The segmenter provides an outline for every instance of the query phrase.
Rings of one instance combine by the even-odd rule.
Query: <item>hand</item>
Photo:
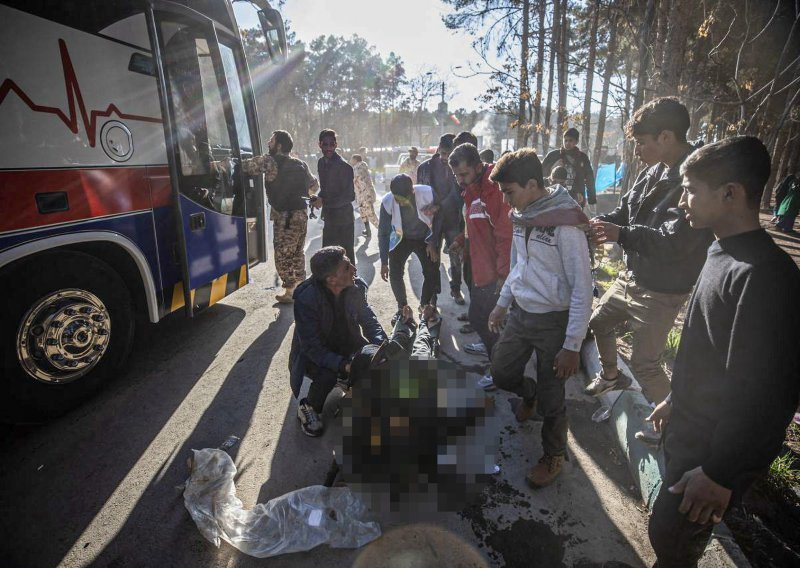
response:
[[[434,246],[433,243],[427,243],[426,247],[426,251],[427,255],[432,262],[438,263],[440,259],[438,250],[438,247]]]
[[[596,220],[591,220],[592,240],[592,245],[597,246],[609,242],[618,242],[621,227],[612,223]]]
[[[664,427],[668,424],[671,415],[672,407],[671,403],[667,400],[664,400],[656,406],[652,413],[645,419],[648,421],[653,422],[654,430],[659,433],[663,431]]]
[[[556,372],[556,378],[567,379],[572,375],[577,372],[580,360],[580,355],[578,351],[573,351],[562,348],[556,356],[554,362],[554,366],[553,368]]]
[[[585,202],[584,196],[581,194],[576,194],[575,197],[576,202],[580,205],[583,206]]]
[[[314,208],[319,209],[323,208],[323,200],[320,196],[315,196],[315,198],[312,198],[311,202]]]
[[[463,242],[455,241],[450,244],[447,250],[448,253],[462,255],[464,248]]]
[[[434,204],[430,204],[425,206],[424,206],[421,211],[425,214],[431,216],[435,215],[440,210],[440,206]]]
[[[684,473],[680,480],[667,490],[674,494],[683,494],[683,499],[678,509],[681,514],[688,514],[688,521],[704,525],[710,520],[716,523],[720,523],[730,501],[731,491],[710,479],[699,466]]]
[[[382,264],[381,267],[380,271],[380,275],[383,281],[388,281],[389,273],[389,268],[387,264]]]
[[[500,332],[504,326],[505,319],[509,309],[498,305],[491,312],[488,319],[488,327],[491,332],[496,333],[500,333]]]
[[[351,364],[349,361],[345,366],[344,368],[345,372],[349,375],[351,370]]]
[[[505,281],[504,279],[499,279],[496,281],[495,290],[495,294],[500,294],[504,285]]]

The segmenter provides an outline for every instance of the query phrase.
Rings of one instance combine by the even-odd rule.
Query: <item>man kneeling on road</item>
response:
[[[387,337],[367,299],[367,284],[356,276],[356,269],[341,246],[329,246],[321,249],[313,255],[310,261],[312,276],[297,287],[294,293],[294,305],[295,327],[289,360],[290,380],[294,396],[298,398],[304,375],[312,380],[307,397],[299,401],[298,416],[304,433],[310,436],[321,436],[324,427],[320,416],[326,399],[340,378],[346,378],[350,371],[352,357],[367,343],[380,345]]]
[[[525,148],[500,157],[489,178],[499,184],[505,200],[512,208],[513,240],[517,261],[503,286],[496,306],[489,316],[489,328],[496,333],[502,331],[492,354],[491,373],[497,387],[517,393],[523,399],[516,409],[517,420],[522,421],[533,415],[535,401],[544,419],[542,434],[543,456],[527,475],[527,482],[534,487],[542,487],[551,483],[560,472],[567,447],[567,424],[564,382],[578,369],[580,348],[586,333],[591,312],[593,292],[588,244],[583,228],[588,226],[588,219],[564,187],[545,188],[540,160],[533,149]],[[522,374],[534,350],[537,355],[537,383]]]

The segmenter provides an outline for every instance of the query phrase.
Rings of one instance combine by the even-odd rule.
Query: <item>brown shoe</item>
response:
[[[295,286],[289,287],[284,287],[284,293],[276,296],[276,301],[280,303],[287,304],[293,303],[293,294]]]
[[[521,423],[529,419],[534,415],[536,407],[536,401],[527,402],[520,398],[510,400],[516,420]]]
[[[531,469],[526,478],[529,485],[535,488],[545,487],[554,481],[561,471],[562,466],[564,459],[564,455],[552,456],[544,454],[536,466]]]

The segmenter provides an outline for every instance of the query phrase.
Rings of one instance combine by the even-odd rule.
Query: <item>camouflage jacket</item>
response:
[[[376,200],[376,195],[372,179],[367,164],[362,161],[357,163],[353,168],[354,172],[354,187],[357,199],[359,200],[374,201]]]
[[[417,171],[420,164],[418,160],[407,157],[401,164],[399,168],[399,174],[406,174],[411,177],[414,184],[417,184]]]

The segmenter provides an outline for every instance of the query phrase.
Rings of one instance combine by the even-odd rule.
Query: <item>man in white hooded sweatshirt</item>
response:
[[[544,183],[541,164],[533,148],[525,148],[502,156],[489,178],[498,183],[506,201],[512,207],[513,241],[517,261],[505,282],[496,305],[489,318],[490,330],[502,333],[493,350],[491,373],[498,387],[518,394],[523,399],[514,413],[520,422],[533,415],[535,402],[544,418],[542,432],[543,456],[527,475],[527,482],[536,488],[550,484],[560,472],[567,445],[567,425],[564,382],[578,369],[580,347],[585,336],[591,314],[593,290],[588,243],[584,232],[589,220],[563,186],[547,188]],[[523,375],[524,369],[534,350],[537,356],[537,382]]]

